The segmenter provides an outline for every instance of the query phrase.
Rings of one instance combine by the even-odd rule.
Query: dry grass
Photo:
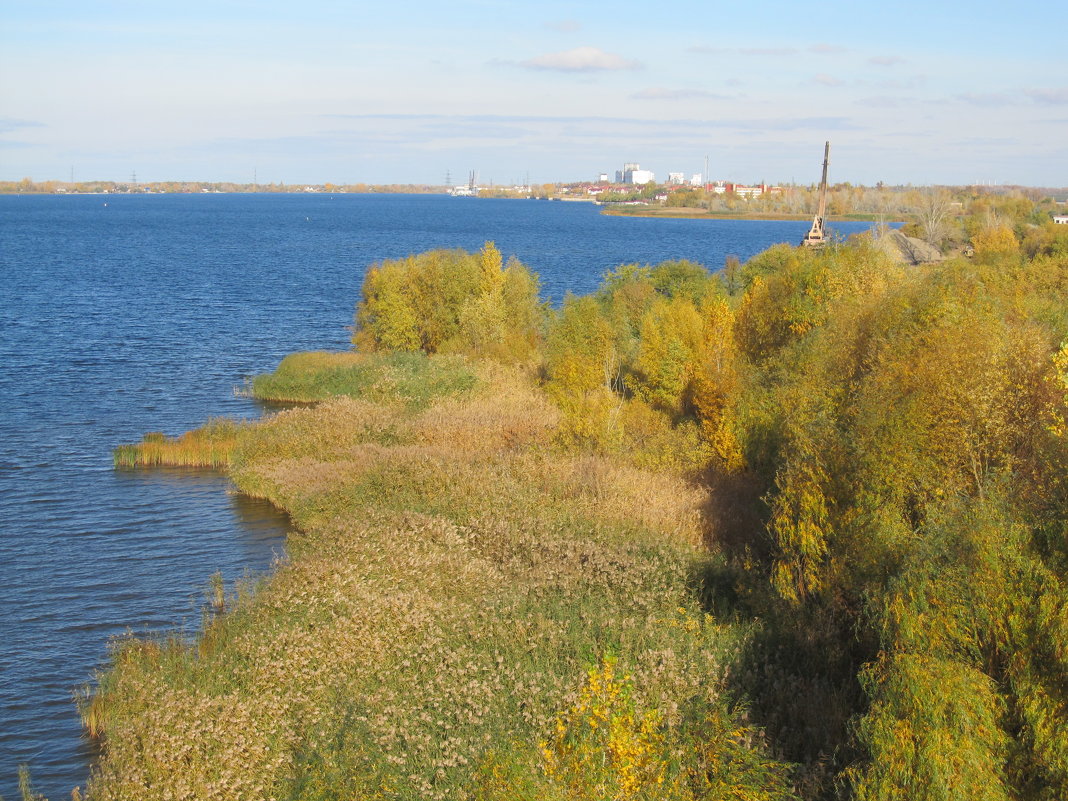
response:
[[[241,431],[231,470],[239,489],[271,499],[291,512],[302,531],[289,542],[289,557],[255,593],[227,600],[228,613],[210,618],[198,643],[127,641],[118,647],[94,703],[85,707],[105,736],[106,753],[87,790],[90,799],[457,799],[485,797],[502,775],[546,776],[542,747],[580,701],[589,670],[609,655],[627,680],[625,709],[639,721],[657,721],[641,742],[677,788],[688,788],[704,763],[691,735],[699,729],[728,740],[736,728],[723,693],[726,671],[746,632],[720,624],[702,611],[692,577],[708,556],[699,549],[703,493],[678,476],[615,464],[604,458],[562,453],[552,447],[558,414],[518,372],[480,367],[479,389],[416,411],[405,405],[344,398],[285,412]],[[591,785],[568,798],[597,797]]]

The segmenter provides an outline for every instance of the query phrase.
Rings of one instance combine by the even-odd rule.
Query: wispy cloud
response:
[[[702,55],[725,55],[755,57],[776,57],[796,55],[799,51],[793,47],[748,47],[732,48],[704,45],[695,45],[687,48],[687,52]]]
[[[811,45],[808,49],[809,52],[817,54],[838,54],[848,52],[848,48],[843,46],[828,44],[830,43],[819,43]]]
[[[1068,87],[1061,87],[1059,88],[1036,88],[1022,90],[1024,94],[1039,103],[1051,105],[1063,105],[1068,104]]]
[[[775,47],[771,48],[763,47],[755,48],[740,48],[736,51],[741,55],[752,56],[784,56],[797,54],[797,49],[792,47]]]
[[[960,147],[977,147],[1015,145],[1019,144],[1019,140],[1015,138],[1005,137],[967,137],[954,140],[950,140],[947,144]]]
[[[838,87],[842,86],[846,83],[841,79],[831,75],[821,73],[816,75],[811,79],[813,83],[828,87]]]
[[[967,93],[956,95],[957,100],[971,105],[983,107],[998,107],[1018,104],[1018,98],[1012,94],[1007,92],[988,92],[986,93]]]
[[[918,74],[900,79],[886,79],[877,81],[871,84],[876,87],[883,90],[907,90],[914,89],[927,83],[927,76],[923,74]]]
[[[573,33],[582,29],[582,25],[579,21],[572,19],[566,19],[546,22],[545,27],[551,30],[563,33]]]
[[[29,128],[37,128],[44,127],[44,123],[34,121],[10,118],[0,118],[0,134],[9,133],[18,130]]]
[[[831,117],[721,118],[713,119],[691,118],[659,119],[652,120],[634,117],[506,115],[391,114],[342,115],[323,115],[324,119],[345,120],[354,123],[374,123],[373,127],[376,131],[384,121],[407,125],[425,124],[428,131],[443,131],[452,126],[471,126],[473,130],[483,130],[489,126],[526,126],[531,133],[537,133],[541,126],[550,126],[557,131],[562,129],[574,132],[589,130],[600,133],[606,130],[618,131],[622,127],[659,133],[676,129],[691,129],[703,132],[710,128],[751,132],[762,131],[825,130],[863,130],[848,117]]]
[[[704,90],[694,89],[671,89],[663,87],[650,87],[631,94],[631,99],[642,100],[678,100],[702,98],[707,99],[727,99],[726,95],[718,95]]]
[[[608,53],[598,48],[586,46],[556,53],[551,53],[521,62],[519,65],[530,69],[575,72],[610,71],[637,69],[642,66],[639,62],[625,58],[616,54]]]
[[[871,96],[858,99],[856,102],[859,105],[874,108],[897,108],[906,105],[915,105],[918,101],[914,98],[903,98],[888,96]]]
[[[797,55],[802,52],[799,48],[791,46],[763,47],[750,46],[744,47],[726,47],[710,45],[694,45],[687,48],[687,52],[703,55],[734,55],[754,57],[777,57]],[[817,43],[804,48],[807,52],[815,54],[836,54],[848,52],[848,48],[827,43]]]
[[[730,49],[716,46],[702,45],[694,45],[687,48],[687,52],[703,55],[719,55],[726,54],[733,51]]]
[[[1068,105],[1068,87],[1060,88],[1032,88],[994,92],[960,94],[955,96],[955,100],[976,106],[991,108],[1020,105],[1029,99],[1040,105]]]
[[[868,59],[868,63],[877,66],[893,66],[899,64],[905,63],[906,60],[896,55],[887,55],[885,56],[873,56]]]

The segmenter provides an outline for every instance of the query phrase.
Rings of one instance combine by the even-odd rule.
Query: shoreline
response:
[[[640,208],[636,207],[616,208],[606,205],[600,213],[606,216],[711,220],[772,221],[810,221],[814,216],[810,213],[746,212],[721,212],[684,208]],[[829,222],[879,222],[877,214],[861,214],[827,215],[824,219]],[[888,224],[905,223],[903,219],[886,220]]]

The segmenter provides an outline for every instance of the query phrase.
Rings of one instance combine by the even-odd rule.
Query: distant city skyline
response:
[[[991,2],[895,3],[891,14],[873,4],[765,2],[742,6],[715,1],[671,4],[488,0],[379,4],[310,0],[297,4],[229,0],[135,3],[124,0],[52,0],[34,4],[0,0],[0,180],[94,180],[186,180],[279,183],[441,184],[476,169],[483,181],[505,184],[590,180],[635,161],[664,181],[669,172],[704,173],[730,181],[809,184],[818,181],[824,140],[832,141],[831,180],[859,183],[1068,185],[1068,66],[1058,8],[1042,5],[1022,13]]]

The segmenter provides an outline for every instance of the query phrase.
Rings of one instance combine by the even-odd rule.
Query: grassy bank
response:
[[[106,740],[105,757],[87,789],[92,799],[209,798],[401,798],[406,799],[707,798],[730,788],[745,788],[749,798],[788,798],[787,769],[762,753],[760,733],[744,723],[726,686],[730,668],[752,631],[724,624],[708,613],[703,577],[715,563],[703,545],[705,493],[676,474],[652,472],[602,457],[565,453],[554,445],[560,415],[521,371],[468,364],[463,359],[413,356],[409,369],[436,374],[449,389],[423,404],[385,396],[378,381],[365,381],[365,389],[238,428],[229,466],[237,488],[289,510],[302,532],[288,543],[288,557],[261,586],[230,591],[225,614],[209,617],[199,642],[129,640],[121,644],[88,712]],[[297,357],[278,372],[290,377],[294,363],[357,367],[371,375],[397,370],[393,358],[315,355]]]
[[[316,352],[294,353],[285,358],[274,372],[257,376],[249,381],[246,390],[249,395],[261,400],[295,403],[311,403],[338,396],[358,397],[386,403],[401,402],[417,407],[427,406],[433,399],[471,389],[476,383],[476,376],[458,359],[424,359],[420,354],[394,353],[372,357],[358,352]]]

